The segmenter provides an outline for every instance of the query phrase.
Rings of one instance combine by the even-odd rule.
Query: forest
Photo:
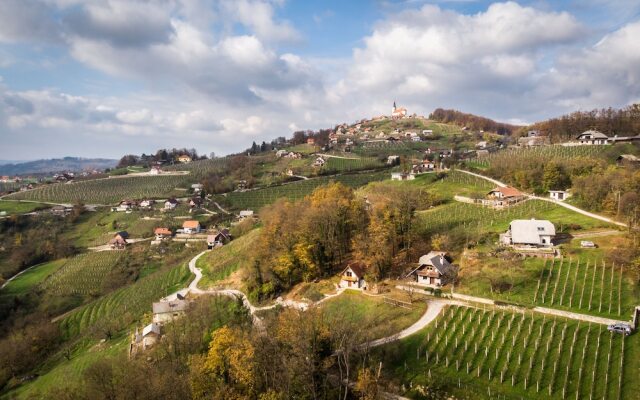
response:
[[[446,109],[438,108],[429,115],[429,119],[443,123],[449,123],[477,131],[482,130],[488,132],[494,132],[500,135],[510,135],[521,127],[510,124],[497,122],[491,119],[451,109]]]

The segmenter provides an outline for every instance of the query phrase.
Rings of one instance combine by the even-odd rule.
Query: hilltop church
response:
[[[407,111],[405,108],[401,107],[400,108],[396,107],[396,104],[394,100],[392,112],[391,114],[392,118],[397,119],[399,119],[404,117],[407,115]]]

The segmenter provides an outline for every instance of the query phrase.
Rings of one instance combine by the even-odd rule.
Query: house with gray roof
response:
[[[603,133],[595,130],[589,130],[580,134],[577,138],[578,142],[583,145],[605,145],[609,144],[609,137]]]
[[[171,321],[182,316],[189,307],[189,302],[185,300],[175,300],[171,301],[167,301],[155,302],[152,304],[153,314],[153,322],[161,324]]]
[[[508,231],[500,235],[500,243],[510,246],[523,247],[548,248],[553,247],[552,241],[555,236],[555,227],[549,220],[540,220],[532,219],[530,220],[513,220],[510,224]]]
[[[452,264],[452,260],[446,252],[438,251],[432,251],[427,254],[420,257],[418,263],[417,267],[407,274],[407,278],[419,285],[433,287],[439,287],[448,283],[455,277],[456,267]]]

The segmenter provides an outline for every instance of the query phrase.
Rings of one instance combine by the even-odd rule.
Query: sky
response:
[[[255,142],[291,135],[295,130],[329,128],[338,124],[390,113],[394,100],[410,112],[426,116],[437,107],[452,108],[508,122],[525,124],[579,110],[607,107],[622,107],[640,101],[640,0],[542,0],[498,2],[466,0],[421,1],[417,0],[338,0],[0,0],[0,159],[17,160],[70,156],[118,158],[125,154],[153,153],[160,148],[195,148],[200,153],[222,155],[243,150]]]

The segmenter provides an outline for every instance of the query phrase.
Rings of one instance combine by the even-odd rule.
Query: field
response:
[[[18,214],[29,213],[37,210],[49,208],[50,206],[45,204],[26,202],[8,201],[0,200],[0,212],[5,212],[9,215],[14,214]]]
[[[388,365],[398,366],[390,372],[406,386],[418,391],[418,386],[437,378],[456,394],[473,398],[538,398],[542,399],[583,398],[631,399],[637,397],[640,386],[637,377],[640,360],[637,349],[638,335],[627,337],[607,332],[606,326],[563,319],[553,319],[534,314],[450,306],[426,329],[402,342],[396,354],[404,359]]]
[[[340,295],[325,302],[320,306],[329,320],[335,320],[335,323],[357,323],[359,327],[367,332],[367,337],[371,340],[391,335],[404,329],[416,322],[424,312],[426,307],[424,302],[415,302],[410,309],[395,306],[384,302],[383,297],[375,297],[366,295],[359,291],[347,290]]]
[[[310,194],[318,187],[329,183],[333,181],[342,183],[350,187],[355,188],[365,185],[370,182],[387,179],[389,175],[385,172],[378,172],[374,173],[365,173],[335,176],[336,177],[324,177],[306,180],[302,180],[287,184],[271,187],[243,192],[236,192],[230,193],[225,196],[223,201],[235,209],[247,209],[258,210],[264,206],[272,203],[281,198],[286,198],[292,200],[296,200],[301,199]]]
[[[202,289],[210,286],[229,277],[234,272],[249,261],[246,256],[249,252],[259,234],[259,229],[256,229],[236,239],[235,239],[228,244],[220,248],[215,249],[199,258],[197,262],[197,267],[201,269],[203,273],[203,278],[199,285]]]
[[[67,337],[73,337],[89,330],[98,324],[114,324],[126,318],[137,320],[146,312],[150,311],[153,302],[183,287],[192,277],[187,264],[167,270],[159,271],[139,280],[133,284],[102,297],[70,313],[60,321],[60,326]],[[123,321],[127,326],[129,321]]]
[[[190,171],[190,178],[195,182],[200,180],[210,174],[217,172],[223,171],[229,160],[225,157],[203,160],[199,160],[184,164],[177,164],[165,167],[162,168],[167,171]]]
[[[41,285],[44,290],[57,295],[72,295],[91,296],[100,294],[102,291],[102,287],[109,272],[116,267],[123,256],[123,253],[118,251],[103,251],[105,252],[87,253],[78,255],[70,259],[60,268],[46,279]]]
[[[326,159],[326,163],[322,168],[322,173],[338,173],[362,170],[381,168],[386,165],[376,158],[370,157],[366,157],[354,159],[330,157]]]
[[[490,154],[472,161],[469,165],[481,169],[486,169],[493,165],[516,165],[523,162],[544,164],[548,161],[553,160],[564,159],[564,160],[581,157],[598,157],[602,156],[604,152],[611,148],[606,146],[567,146],[555,145],[553,146],[543,146],[527,148],[522,148],[510,149]]]
[[[67,260],[63,259],[37,265],[29,269],[11,281],[1,290],[0,295],[5,296],[21,295],[26,293],[36,286],[49,276],[54,273],[64,265]]]
[[[184,191],[176,190],[176,188],[184,188],[194,179],[188,175],[173,175],[171,176],[148,176],[115,178],[95,180],[66,184],[55,184],[45,185],[29,191],[15,193],[6,197],[9,199],[43,201],[72,204],[78,202],[82,202],[86,204],[114,204],[126,198],[138,199],[147,198],[164,198],[174,195],[184,195]]]

